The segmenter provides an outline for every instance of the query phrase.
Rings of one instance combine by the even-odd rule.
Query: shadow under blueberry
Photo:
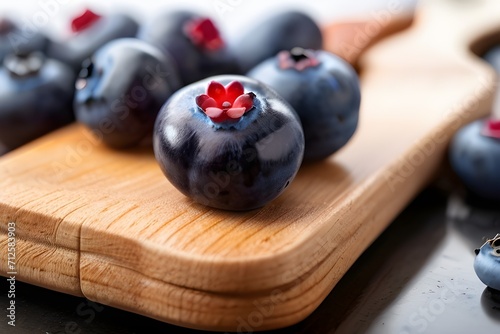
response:
[[[500,322],[500,291],[487,287],[483,292],[481,296],[481,304],[482,308],[487,315],[491,318],[495,320]]]
[[[137,157],[145,157],[154,158],[154,154],[153,147],[151,144],[144,144],[120,150],[114,149],[112,149],[116,155],[125,155]]]
[[[349,173],[343,166],[331,159],[324,160],[315,162],[303,163],[297,175],[297,179],[307,179],[307,181],[310,181],[311,176],[323,182],[327,182],[331,185],[333,185],[351,180]]]
[[[301,167],[294,180],[285,186],[286,188],[280,196],[263,207],[247,211],[233,211],[210,208],[197,203],[186,197],[185,200],[191,208],[203,212],[210,210],[215,214],[223,217],[229,215],[236,217],[242,218],[242,224],[251,217],[257,217],[249,223],[253,225],[260,222],[264,225],[281,223],[288,226],[289,222],[278,219],[294,208],[300,208],[302,213],[307,214],[308,208],[317,210],[317,203],[310,199],[309,194],[313,195],[313,191],[307,189],[327,189],[327,194],[321,198],[324,203],[331,202],[333,197],[339,197],[343,190],[347,190],[352,181],[351,177],[346,169],[333,161],[326,160],[320,162],[308,164]]]

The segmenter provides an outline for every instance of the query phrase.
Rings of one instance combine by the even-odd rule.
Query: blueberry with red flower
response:
[[[159,47],[173,57],[177,64],[182,82],[186,85],[213,75],[226,74],[240,74],[235,58],[228,48],[218,28],[210,18],[204,17],[192,12],[180,10],[167,13],[162,15],[148,24],[142,27],[138,34],[139,38]]]
[[[466,187],[475,194],[485,199],[496,201],[500,201],[500,119],[490,118],[475,121],[460,129],[454,137],[451,144],[449,153],[451,165]]]
[[[64,62],[74,69],[75,73],[79,73],[83,61],[90,57],[101,47],[105,44],[111,41],[119,38],[134,37],[139,27],[137,22],[129,16],[121,13],[115,13],[107,15],[101,15],[89,9],[87,9],[72,20],[70,25],[71,33],[66,40],[52,43],[47,52],[49,57],[57,59]]]
[[[276,93],[257,81],[241,76],[217,76],[190,85],[178,91],[169,99],[160,112],[156,121],[154,135],[154,147],[155,155],[163,172],[173,185],[187,196],[199,203],[217,208],[229,210],[248,210],[261,207],[281,194],[294,178],[301,164],[304,150],[304,138],[299,119],[291,106]]]
[[[449,151],[450,162],[452,167],[471,193],[483,200],[500,201],[500,96],[498,91],[497,96],[490,116],[484,119],[477,120],[465,126],[456,133],[451,143]],[[489,50],[482,58],[490,64],[497,73],[500,73],[500,47],[496,46]]]

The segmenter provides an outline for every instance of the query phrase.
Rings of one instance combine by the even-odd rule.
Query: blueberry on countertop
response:
[[[74,105],[77,119],[102,137],[105,144],[117,148],[123,148],[137,144],[153,132],[154,123],[157,115],[162,106],[172,93],[181,87],[173,61],[159,49],[143,41],[133,38],[125,38],[110,42],[97,51],[93,57],[85,61],[76,84],[77,88]]]
[[[325,51],[306,50],[301,48],[295,48],[290,51],[282,51],[275,57],[267,60],[259,65],[249,72],[248,76],[262,82],[277,91],[279,95],[289,102],[301,119],[305,137],[305,150],[304,159],[309,161],[324,159],[344,146],[355,132],[358,122],[361,96],[359,81],[356,73],[349,63],[337,56]]]
[[[481,248],[475,250],[476,255],[474,263],[474,268],[477,275],[482,282],[489,287],[496,290],[500,290],[500,234],[497,234],[494,238],[486,241]]]
[[[155,155],[163,172],[173,185],[185,195],[202,204],[217,208],[229,210],[248,210],[261,207],[281,194],[294,178],[302,162],[304,146],[303,132],[298,118],[290,105],[274,92],[258,82],[242,76],[226,76],[213,77],[190,85],[175,93],[163,107],[156,121],[154,137],[154,147]]]
[[[488,119],[482,119],[469,124],[458,131],[452,140],[449,153],[450,161],[452,167],[468,189],[483,198],[495,201],[500,201],[500,120]]]
[[[26,54],[34,52],[45,52],[47,46],[49,42],[48,38],[39,32],[36,27],[26,25],[22,28],[18,27],[14,22],[6,18],[0,18],[0,63],[9,54],[15,53],[20,54]]]
[[[240,73],[235,57],[230,52],[218,29],[212,20],[188,11],[179,10],[170,12],[162,15],[148,24],[142,27],[138,34],[138,38],[157,46],[172,55],[177,64],[182,82],[186,85],[213,75],[226,74],[236,74]]]
[[[66,63],[78,73],[83,61],[89,57],[101,47],[108,42],[119,38],[134,37],[138,29],[138,23],[128,15],[117,13],[101,16],[89,10],[87,10],[71,22],[71,29],[73,33],[68,39],[61,42],[54,42],[49,45],[47,53],[49,57],[57,59]]]
[[[4,64],[0,69],[0,146],[5,150],[12,150],[32,140],[73,121],[74,117],[72,107],[75,77],[72,70],[58,61],[46,59],[40,52],[22,55],[9,55],[5,57]]]
[[[323,41],[322,34],[320,29],[311,17],[303,13],[295,11],[286,11],[269,17],[251,27],[235,41],[233,48],[242,72],[245,73],[263,61],[274,56],[279,52],[283,50],[290,50],[295,47],[301,47],[307,49],[321,49],[323,45]]]

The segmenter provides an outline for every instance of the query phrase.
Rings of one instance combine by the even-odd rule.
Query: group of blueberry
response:
[[[325,159],[345,145],[356,131],[361,97],[358,77],[350,65],[338,57],[321,49],[323,44],[321,31],[311,18],[301,12],[289,11],[274,15],[258,23],[229,46],[212,20],[191,11],[171,11],[142,26],[125,14],[100,15],[88,10],[71,22],[73,34],[63,42],[53,42],[40,33],[27,35],[13,22],[6,19],[0,20],[0,117],[0,152],[14,149],[42,135],[77,119],[100,137],[105,144],[118,150],[153,141],[155,155],[164,174],[177,189],[197,202],[216,208],[230,210],[248,210],[262,207],[282,193],[291,183],[303,161],[315,161]],[[490,119],[473,122],[458,132],[450,146],[450,161],[456,172],[473,193],[490,200],[500,201],[500,121]],[[492,288],[500,289],[499,277],[500,239],[498,235],[477,252],[475,269],[481,279]],[[484,57],[500,72],[500,47]]]
[[[0,155],[23,145],[28,142],[75,120],[73,108],[75,93],[75,83],[83,61],[88,58],[99,48],[111,40],[118,38],[135,36],[139,26],[133,19],[126,15],[117,14],[101,17],[89,10],[82,15],[76,18],[71,23],[72,36],[62,42],[53,41],[42,33],[26,26],[20,26],[9,18],[0,18],[0,89]]]
[[[115,149],[124,149],[137,145],[152,144],[161,169],[173,185],[195,201],[215,208],[231,210],[248,210],[262,207],[282,193],[292,181],[303,161],[323,160],[345,145],[354,133],[357,126],[361,95],[357,74],[349,64],[337,56],[322,50],[323,41],[320,28],[308,15],[295,11],[287,11],[273,15],[252,27],[231,43],[227,43],[212,20],[191,11],[184,10],[170,11],[141,26],[127,15],[117,14],[102,16],[88,10],[72,21],[73,34],[64,42],[52,42],[42,36],[31,38],[30,47],[15,53],[10,50],[1,50],[4,65],[0,73],[0,97],[0,142],[9,149],[13,149],[76,118],[102,139],[105,144]],[[7,39],[20,28],[5,19],[0,26],[1,46],[9,45]]]
[[[456,173],[461,179],[469,191],[469,196],[498,208],[500,200],[500,114],[493,114],[500,110],[494,110],[490,117],[477,120],[465,126],[457,132],[451,143],[449,153],[450,163]],[[488,286],[493,293],[500,294],[500,234],[497,234],[494,238],[487,240],[480,249],[476,250],[474,265],[475,272],[482,282]],[[488,51],[483,57],[496,71],[500,77],[500,45]],[[498,90],[494,108],[500,108],[500,90]]]
[[[450,161],[453,168],[471,192],[490,201],[500,202],[500,114],[473,122],[460,129],[452,141],[450,148]],[[495,47],[486,53],[483,57],[496,71],[500,76],[500,47]],[[500,89],[498,92],[496,107],[500,109]]]

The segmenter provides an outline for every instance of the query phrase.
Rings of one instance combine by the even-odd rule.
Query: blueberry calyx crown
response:
[[[492,248],[500,248],[500,233],[493,238],[488,240],[487,239],[487,243],[489,243]]]
[[[221,36],[219,31],[213,22],[213,21],[208,18],[197,18],[186,23],[185,28],[184,26],[185,33],[191,40],[195,45],[205,50],[211,51],[215,51],[223,48],[225,44]]]
[[[38,52],[35,52],[27,54],[12,54],[5,57],[4,61],[4,65],[12,77],[23,78],[37,75],[45,62],[45,58],[42,53]]]
[[[88,9],[86,9],[81,15],[74,18],[71,23],[71,28],[74,33],[77,33],[83,31],[87,29],[99,20],[101,19],[101,16],[92,11]]]
[[[500,139],[500,119],[488,119],[483,129],[482,134],[485,136],[497,139]]]
[[[489,245],[493,248],[492,255],[497,256],[495,257],[500,257],[500,234],[498,234],[492,239],[490,239],[485,242],[490,244]]]
[[[219,123],[229,120],[238,120],[248,111],[253,108],[256,95],[252,92],[246,93],[245,95],[243,85],[238,81],[233,81],[224,87],[220,82],[212,81],[208,86],[206,94],[203,94],[196,97],[196,103],[212,121]]]
[[[493,248],[492,254],[495,256],[500,257],[500,233],[497,233],[495,237],[491,239],[487,239],[485,243],[481,246],[481,250],[486,244],[489,244],[490,247]],[[480,252],[480,249],[475,249],[475,253],[477,256]]]
[[[279,67],[284,70],[289,69],[294,69],[298,71],[302,71],[308,68],[315,67],[321,64],[313,51],[305,49],[299,47],[295,47],[290,51],[281,51],[278,56]]]

